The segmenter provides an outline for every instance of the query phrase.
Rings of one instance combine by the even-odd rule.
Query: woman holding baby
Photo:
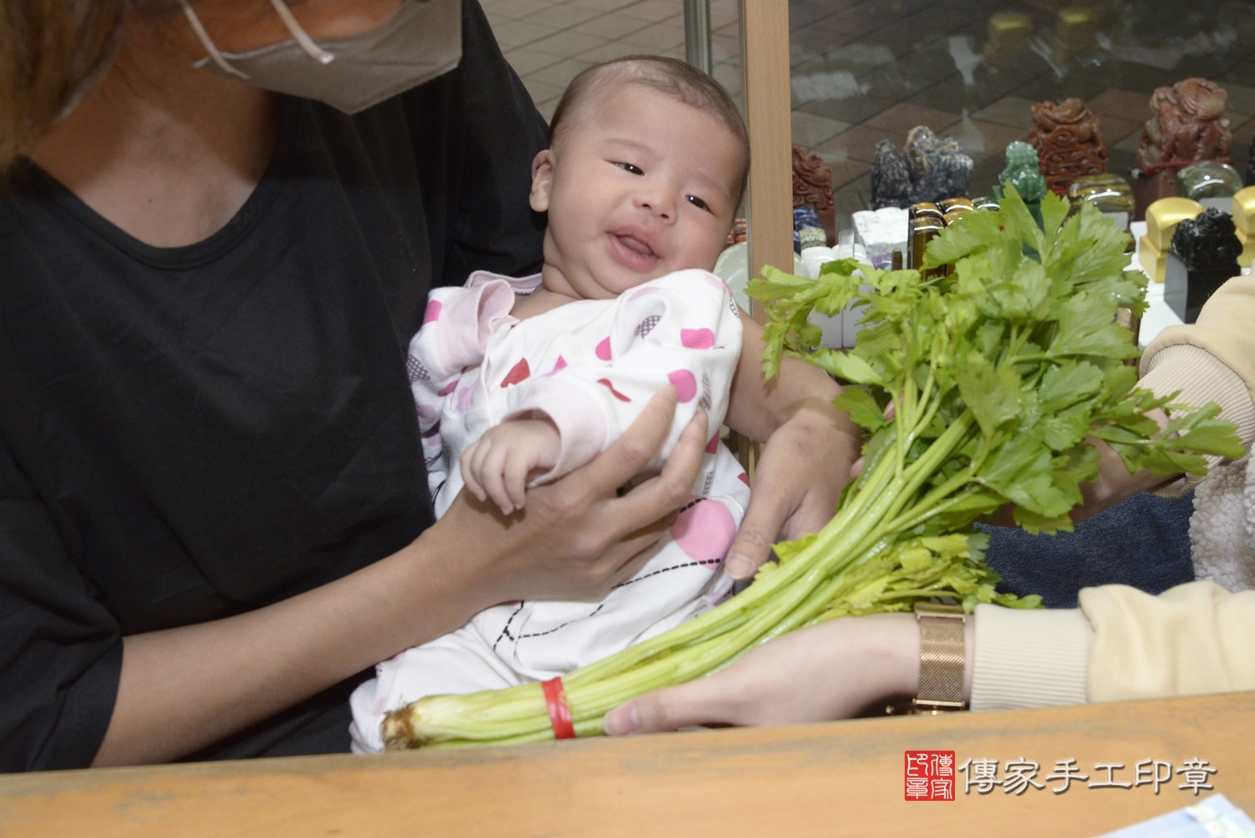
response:
[[[0,36],[0,161],[9,173],[0,207],[0,572],[0,769],[7,771],[348,749],[348,695],[377,661],[451,631],[488,605],[523,598],[595,599],[631,574],[687,497],[706,443],[701,419],[685,432],[660,475],[618,496],[664,442],[674,405],[664,394],[596,461],[528,494],[526,510],[506,517],[463,492],[434,523],[405,356],[432,287],[462,284],[473,269],[520,276],[540,267],[543,227],[528,207],[532,160],[545,146],[545,127],[473,1],[361,0],[142,2],[5,0]],[[855,445],[824,378],[798,366],[773,387],[783,410],[764,413],[758,376],[737,387],[727,422],[768,445],[757,481],[758,497],[732,550],[749,576],[781,527],[797,536],[830,517]]]
[[[192,2],[4,0],[0,40],[0,164],[8,174],[0,205],[0,616],[0,771],[346,750],[349,694],[376,662],[455,630],[481,609],[513,599],[595,599],[632,574],[688,496],[709,434],[700,415],[685,429],[660,475],[619,492],[662,448],[675,406],[671,393],[660,394],[601,456],[553,483],[528,489],[526,509],[507,514],[463,491],[435,522],[406,370],[406,344],[418,329],[431,288],[460,285],[474,269],[519,277],[541,267],[543,227],[527,208],[535,158],[546,146],[545,125],[497,48],[478,4],[453,0],[196,0]],[[775,540],[817,529],[830,517],[859,445],[849,421],[829,404],[837,387],[802,364],[787,365],[770,389],[760,377],[755,326],[748,324],[726,421],[766,445],[744,522],[727,556],[728,575],[747,579]],[[611,732],[662,729],[695,720],[764,723],[844,716],[872,698],[913,691],[914,626],[891,618],[844,621],[773,644],[781,654],[752,656],[714,685],[766,679],[791,699],[747,690],[739,707],[702,719],[677,708],[679,693],[645,698],[610,717]]]

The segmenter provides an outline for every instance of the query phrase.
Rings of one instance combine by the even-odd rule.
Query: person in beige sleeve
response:
[[[1089,516],[1143,489],[1171,497],[1196,489],[1190,537],[1196,580],[1154,596],[1124,585],[1109,585],[1081,590],[1077,609],[1022,611],[981,604],[966,622],[964,695],[973,711],[1255,690],[1255,470],[1248,471],[1249,456],[1233,461],[1212,458],[1210,475],[1169,480],[1147,474],[1130,475],[1108,450],[1099,482],[1091,487],[1077,517]],[[774,640],[709,678],[648,694],[611,711],[604,726],[608,734],[625,734],[671,730],[694,724],[778,725],[848,717],[880,699],[915,695],[919,685],[920,633],[912,614],[883,614],[836,620]],[[1205,305],[1196,324],[1166,329],[1146,350],[1141,362],[1142,386],[1162,395],[1180,390],[1179,403],[1195,405],[1217,402],[1249,451],[1255,432],[1255,277],[1234,277]]]

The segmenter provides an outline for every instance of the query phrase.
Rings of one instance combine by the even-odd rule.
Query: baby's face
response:
[[[586,299],[608,299],[647,281],[684,268],[712,269],[730,230],[743,153],[735,137],[717,118],[642,84],[624,83],[613,89],[603,101],[586,103],[555,147],[536,156],[531,207],[549,213],[544,248],[546,287]]]

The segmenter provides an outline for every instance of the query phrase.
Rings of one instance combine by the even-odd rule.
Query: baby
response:
[[[510,514],[524,507],[527,486],[553,480],[590,461],[617,438],[658,390],[673,384],[678,404],[668,439],[654,467],[660,466],[697,410],[708,412],[711,437],[691,499],[640,571],[598,602],[518,601],[489,608],[457,631],[378,664],[376,676],[352,695],[354,751],[382,750],[380,724],[386,712],[429,694],[470,692],[553,678],[669,629],[727,597],[732,582],[718,570],[749,502],[749,481],[736,460],[718,439],[742,345],[740,313],[723,281],[709,273],[723,246],[744,188],[748,164],[747,133],[731,99],[716,82],[681,61],[639,56],[588,68],[574,79],[554,112],[549,147],[534,159],[531,208],[548,214],[542,274],[522,280],[476,272],[463,287],[433,290],[422,328],[411,343],[408,362],[436,514],[442,516],[462,487]]]

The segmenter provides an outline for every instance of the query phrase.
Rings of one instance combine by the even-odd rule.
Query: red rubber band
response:
[[[576,733],[574,728],[569,706],[560,676],[550,680],[542,682],[542,686],[553,731],[556,739],[567,739],[576,738]]]

